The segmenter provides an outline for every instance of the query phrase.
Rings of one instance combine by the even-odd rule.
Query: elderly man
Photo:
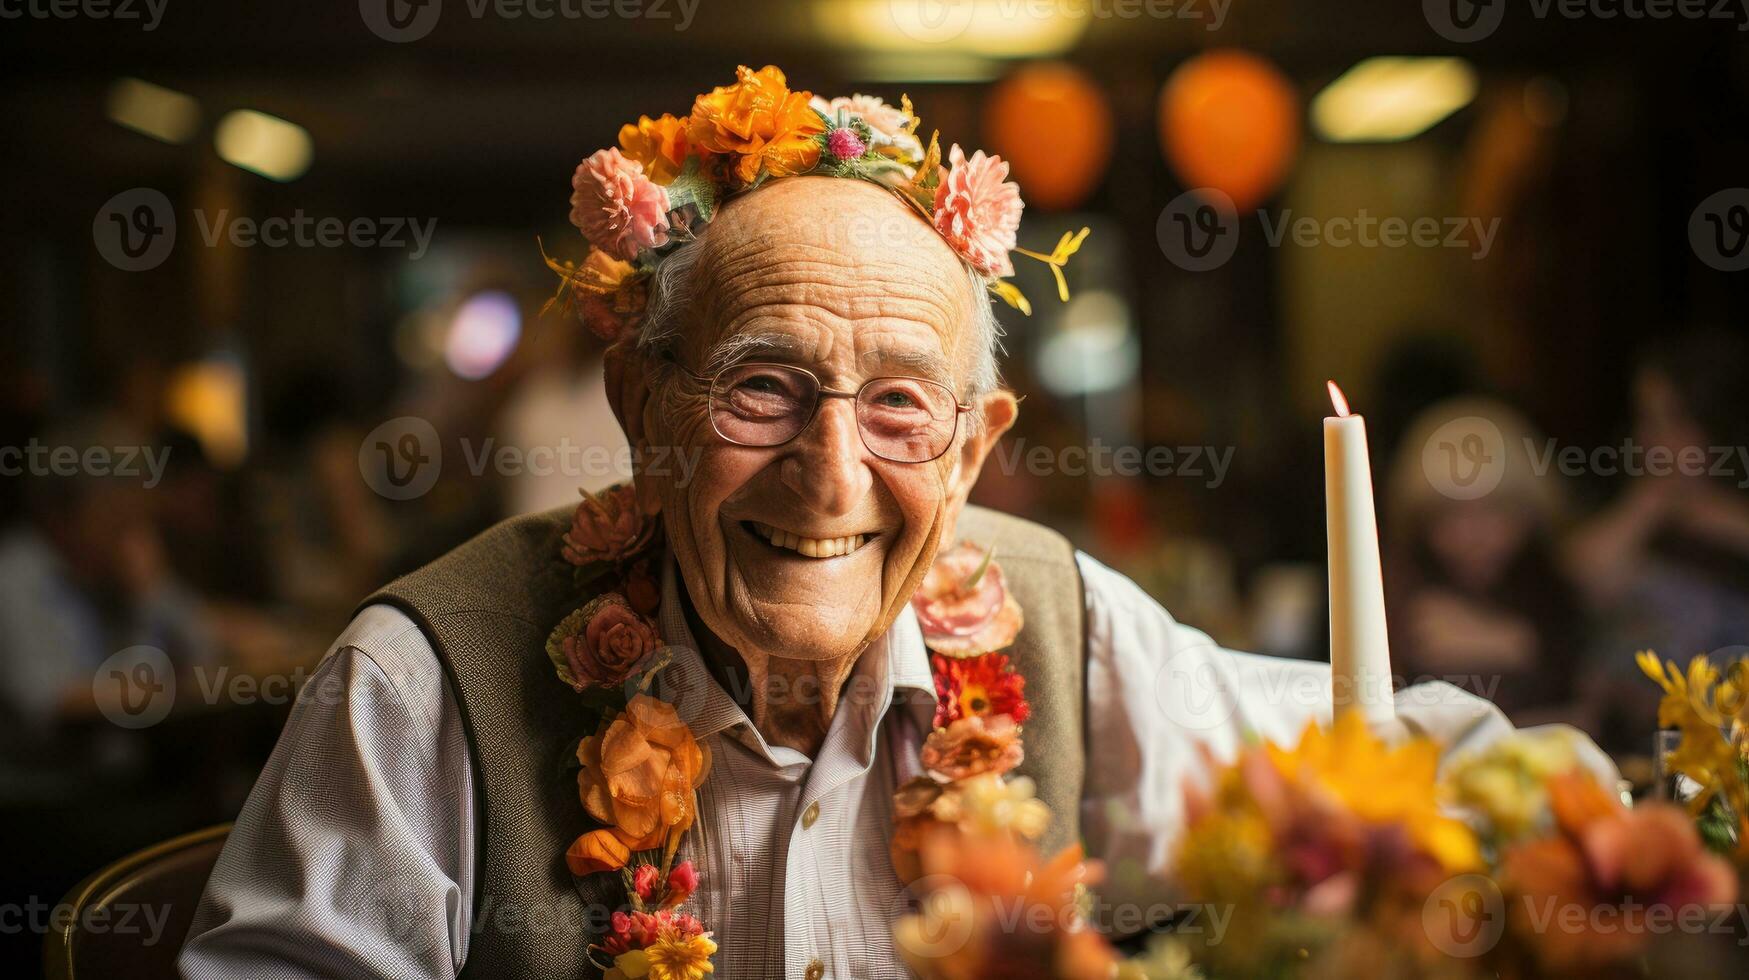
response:
[[[651,596],[668,662],[641,687],[673,704],[710,766],[696,771],[696,816],[681,853],[698,872],[687,905],[713,934],[718,977],[902,977],[890,926],[907,899],[890,855],[894,790],[915,769],[916,735],[940,717],[930,655],[911,602],[939,550],[958,538],[994,545],[1025,624],[1009,649],[1031,703],[1024,768],[1056,815],[1046,845],[1082,840],[1124,889],[1147,888],[1181,825],[1181,785],[1252,734],[1291,740],[1308,718],[1328,717],[1328,668],[1225,651],[1178,622],[1134,585],[1039,526],[965,506],[991,448],[1017,417],[1017,399],[998,384],[989,254],[976,252],[978,228],[943,227],[944,190],[934,216],[878,180],[845,179],[826,165],[872,159],[880,128],[833,126],[830,106],[819,117],[811,166],[770,156],[754,164],[761,179],[709,207],[712,220],[677,234],[686,172],[671,155],[658,225],[624,253],[651,269],[649,307],[609,355],[608,388],[628,439],[644,462],[635,480],[636,520],[661,518]],[[372,598],[338,640],[297,706],[215,870],[181,963],[188,977],[569,977],[593,975],[587,950],[619,874],[572,876],[559,856],[604,805],[566,769],[595,716],[583,691],[591,665],[542,652],[548,630],[579,602],[569,513],[516,518]],[[1399,694],[1404,718],[1458,745],[1508,729],[1498,712],[1447,687]],[[694,109],[689,152],[712,146],[708,107]],[[587,213],[579,223],[599,249],[630,226],[594,227]],[[720,169],[754,151],[721,149]]]

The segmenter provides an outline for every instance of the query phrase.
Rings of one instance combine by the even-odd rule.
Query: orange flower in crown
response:
[[[683,170],[689,149],[688,132],[690,120],[665,113],[656,119],[641,115],[637,123],[622,125],[618,136],[620,147],[626,157],[641,164],[651,179],[659,184],[668,184]]]
[[[737,82],[696,97],[690,117],[688,136],[700,149],[737,158],[733,165],[734,175],[744,184],[751,184],[763,169],[768,176],[786,176],[808,172],[820,161],[821,147],[817,138],[827,130],[824,119],[810,105],[811,93],[789,91],[784,73],[773,65],[755,72],[744,66],[737,67]]]
[[[618,144],[587,155],[572,174],[570,218],[593,250],[584,262],[546,260],[562,281],[554,305],[578,315],[596,334],[613,343],[627,339],[641,324],[649,278],[663,259],[698,236],[727,200],[772,178],[813,175],[869,181],[889,190],[931,225],[996,297],[1028,315],[1031,304],[1012,282],[1014,253],[1040,261],[1051,270],[1060,300],[1070,299],[1064,267],[1081,246],[1088,229],[1065,233],[1049,252],[1032,251],[1017,244],[1023,201],[1003,159],[951,145],[945,158],[936,134],[920,140],[919,121],[907,96],[894,106],[878,96],[861,93],[829,99],[789,88],[785,74],[774,65],[755,70],[742,65],[733,82],[697,96],[686,115],[641,116],[618,129]],[[592,270],[597,254],[630,269]]]

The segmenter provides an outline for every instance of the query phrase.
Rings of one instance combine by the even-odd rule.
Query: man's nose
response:
[[[863,457],[864,448],[857,426],[854,403],[847,399],[827,398],[822,400],[811,425],[792,442],[792,451],[782,463],[781,472],[785,484],[813,509],[826,516],[841,516],[850,512],[868,492],[873,476]]]

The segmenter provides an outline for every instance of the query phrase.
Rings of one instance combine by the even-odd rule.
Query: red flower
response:
[[[655,890],[659,875],[658,869],[653,865],[645,863],[639,865],[633,873],[633,889],[641,901],[652,901],[655,897]]]
[[[651,913],[635,912],[613,912],[608,932],[595,947],[611,957],[616,957],[629,951],[643,949],[654,943],[662,927],[673,927],[684,940],[704,933],[703,925],[692,915],[660,911]]]
[[[939,706],[934,720],[935,727],[945,727],[962,717],[1008,715],[1017,724],[1023,723],[1030,714],[1030,707],[1024,696],[1024,677],[1010,667],[1008,657],[1000,653],[989,653],[961,660],[934,654],[931,658]]]
[[[698,886],[699,878],[692,862],[688,860],[681,863],[672,869],[668,878],[668,892],[664,904],[677,905],[683,902],[695,892]]]

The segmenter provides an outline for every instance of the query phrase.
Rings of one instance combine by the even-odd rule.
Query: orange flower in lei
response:
[[[581,836],[566,856],[573,873],[584,874],[623,867],[631,851],[665,847],[669,854],[695,819],[694,791],[707,775],[710,757],[671,705],[640,693],[600,733],[583,739],[578,748],[580,795],[589,814],[609,827]]]
[[[816,137],[825,132],[825,122],[810,106],[811,93],[789,91],[784,73],[773,65],[755,71],[739,65],[736,83],[697,97],[690,114],[687,136],[697,148],[733,158],[732,171],[741,184],[752,184],[762,171],[772,177],[800,174],[812,170],[819,161],[820,145]]]

